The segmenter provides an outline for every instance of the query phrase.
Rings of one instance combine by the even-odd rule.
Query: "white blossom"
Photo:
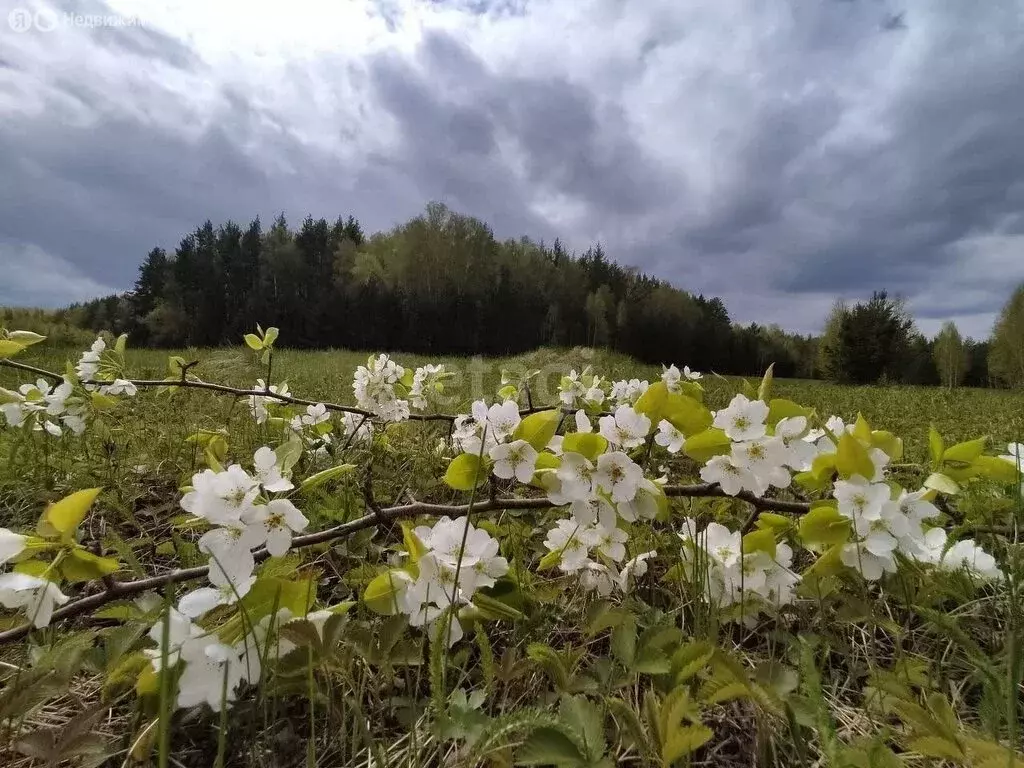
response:
[[[224,471],[218,472],[208,469],[194,475],[192,479],[192,489],[184,495],[180,503],[184,510],[215,525],[238,525],[243,514],[248,511],[259,492],[259,483],[238,465],[231,465]]]
[[[440,380],[445,375],[445,369],[443,365],[428,365],[415,369],[412,386],[409,392],[409,400],[412,407],[422,411],[428,407],[428,393],[439,392],[441,388]]]
[[[624,558],[626,553],[625,544],[628,540],[628,534],[623,530],[617,527],[606,528],[602,526],[594,527],[592,534],[596,550],[617,563]]]
[[[0,574],[0,604],[9,609],[23,608],[27,616],[36,628],[42,628],[49,625],[56,606],[66,604],[70,598],[62,593],[57,584],[45,579],[23,573],[13,572]]]
[[[625,502],[632,501],[644,479],[642,469],[623,452],[609,452],[598,457],[596,469],[593,475],[594,486],[610,494],[613,501],[617,502]]]
[[[556,476],[560,483],[559,495],[565,499],[562,503],[575,500],[589,500],[594,484],[594,465],[583,455],[573,452],[568,452],[563,455],[561,463],[556,472]]]
[[[589,526],[582,526],[574,519],[566,519],[558,522],[555,527],[549,531],[544,542],[545,547],[552,552],[558,552],[560,556],[559,568],[563,571],[571,573],[580,570],[588,560],[589,551],[596,541],[593,528]]]
[[[516,479],[522,483],[528,483],[532,479],[535,469],[538,453],[526,440],[517,440],[512,443],[497,445],[490,449],[489,456],[495,463],[493,469],[494,476],[504,479]]]
[[[648,560],[657,555],[656,551],[652,550],[638,555],[625,562],[619,574],[619,586],[622,592],[627,593],[632,585],[647,573],[648,569]]]
[[[625,448],[634,448],[643,444],[645,438],[651,427],[651,421],[646,415],[637,413],[630,405],[621,405],[616,408],[614,415],[600,417],[599,423],[600,433],[614,446],[619,446]]]
[[[633,379],[614,382],[611,387],[610,398],[620,405],[633,405],[639,398],[649,387],[649,382],[645,380]]]
[[[671,453],[677,453],[683,448],[686,438],[681,431],[668,421],[663,419],[658,424],[659,432],[655,435],[654,439],[657,444],[663,446]]]
[[[382,354],[375,358],[370,356],[366,366],[359,366],[354,374],[353,391],[359,407],[372,413],[384,420],[394,422],[406,420],[409,416],[409,401],[399,397],[396,387],[405,374],[405,370],[386,355]]]
[[[369,418],[356,414],[347,411],[342,418],[342,426],[345,437],[354,445],[364,445],[372,442],[373,430],[373,425]]]
[[[487,423],[495,441],[502,442],[511,437],[521,420],[517,403],[513,400],[507,400],[502,403],[490,406],[487,413]]]
[[[0,565],[8,562],[23,552],[27,544],[27,537],[16,533],[6,528],[0,528]]]
[[[250,530],[255,529],[264,540],[267,551],[274,557],[284,556],[290,548],[293,533],[302,532],[308,525],[308,519],[287,499],[273,499],[265,504],[252,506],[241,519]]]
[[[718,455],[711,458],[700,471],[700,476],[705,482],[718,484],[727,495],[735,496],[745,490],[750,491],[756,495],[760,496],[766,488],[757,477],[750,470],[737,466],[729,455]]]
[[[284,492],[294,488],[293,482],[283,476],[279,467],[277,456],[273,449],[265,446],[258,449],[254,455],[254,470],[253,477],[267,492]]]
[[[580,583],[585,591],[596,591],[599,596],[604,597],[610,595],[620,576],[614,569],[604,564],[591,561],[587,561],[580,570]]]
[[[752,401],[742,394],[737,394],[730,403],[728,407],[717,412],[714,417],[713,426],[724,431],[731,440],[738,441],[754,440],[763,437],[766,433],[765,421],[769,410],[767,404],[759,400]]]

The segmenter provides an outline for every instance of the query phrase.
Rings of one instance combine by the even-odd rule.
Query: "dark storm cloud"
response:
[[[537,237],[558,234],[529,211],[529,200],[545,189],[582,201],[595,216],[626,216],[646,209],[662,196],[668,183],[627,133],[623,116],[613,109],[600,113],[591,93],[560,78],[505,77],[488,70],[484,62],[446,33],[427,34],[413,63],[388,53],[369,62],[368,69],[376,95],[401,128],[402,143],[395,155],[397,164],[405,168],[427,197],[438,197],[467,212],[498,219],[499,229],[511,235],[520,233],[510,227],[515,221],[528,228],[519,231]],[[501,140],[525,161],[519,174],[497,145]]]
[[[722,295],[735,317],[815,331],[836,294],[857,299],[880,287],[906,296],[925,328],[948,317],[962,318],[981,335],[1013,283],[1024,278],[1024,216],[1024,162],[1019,131],[1024,122],[1024,32],[1019,8],[1008,0],[975,5],[949,3],[837,2],[795,8],[783,3],[686,8],[668,1],[640,5],[596,0],[586,10],[559,4],[451,0],[433,4],[444,23],[410,37],[400,2],[375,4],[399,45],[378,45],[369,53],[288,51],[274,79],[246,76],[249,63],[206,51],[196,37],[153,25],[61,31],[61,51],[0,28],[0,147],[6,184],[0,186],[0,266],[14,265],[21,277],[0,289],[0,302],[59,302],[103,289],[130,287],[138,261],[154,244],[170,248],[203,220],[316,216],[354,213],[371,230],[389,227],[436,199],[490,222],[499,237],[527,235],[583,248],[600,238],[612,256],[700,293]],[[44,289],[29,267],[46,262],[62,279]],[[77,13],[110,13],[96,0],[69,6]]]

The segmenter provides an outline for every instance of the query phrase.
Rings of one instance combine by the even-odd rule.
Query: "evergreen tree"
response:
[[[900,375],[910,344],[913,322],[906,314],[900,301],[890,298],[885,291],[875,292],[869,301],[859,303],[843,315],[840,323],[838,343],[839,364],[842,380],[857,383],[893,382],[902,380]]]
[[[168,277],[168,261],[165,250],[159,248],[153,248],[139,267],[139,276],[130,295],[131,325],[131,332],[134,332],[136,341],[141,344],[149,343],[149,330],[142,320],[151,313],[160,299],[164,296]]]

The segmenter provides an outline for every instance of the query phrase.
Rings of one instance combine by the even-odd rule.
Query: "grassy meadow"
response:
[[[516,621],[481,625],[443,659],[423,644],[422,633],[353,608],[334,655],[246,696],[225,717],[204,709],[179,712],[165,744],[157,741],[164,705],[132,697],[133,679],[110,686],[121,653],[146,642],[142,625],[133,634],[86,617],[70,625],[101,644],[65,663],[63,634],[40,635],[54,669],[37,679],[22,646],[0,646],[0,720],[9,722],[0,740],[0,765],[24,767],[49,765],[170,766],[513,766],[773,766],[883,768],[951,765],[1002,768],[1023,765],[968,740],[1013,741],[1022,652],[1013,639],[1021,625],[1020,597],[971,587],[957,578],[902,577],[880,592],[867,584],[813,596],[775,620],[727,624],[667,582],[658,581],[613,609],[582,592],[563,573],[536,573],[547,513],[505,512],[487,521],[513,566],[523,616]],[[180,524],[179,487],[203,467],[201,450],[187,438],[198,430],[225,431],[231,458],[247,463],[254,449],[277,438],[253,422],[244,400],[208,392],[184,389],[175,393],[141,391],[96,422],[84,438],[52,438],[0,426],[0,527],[32,527],[44,505],[82,487],[103,486],[102,513],[91,516],[82,535],[122,559],[122,580],[206,563]],[[775,380],[772,394],[851,421],[860,413],[875,427],[903,437],[906,454],[892,474],[907,488],[918,488],[927,474],[929,424],[950,444],[987,434],[995,451],[1024,436],[1024,392],[896,386],[849,387],[815,381]],[[501,372],[540,371],[530,384],[534,404],[555,404],[560,376],[588,365],[607,379],[659,379],[662,370],[603,350],[545,349],[505,359],[438,358],[392,353],[403,367],[442,362],[455,374],[436,410],[455,414],[500,388]],[[383,504],[410,496],[442,504],[466,500],[441,482],[451,456],[437,450],[447,424],[396,424],[370,449],[351,449],[331,458],[373,467],[374,491]],[[354,600],[402,545],[401,530],[393,529],[315,548],[303,568],[317,571],[322,604]],[[353,404],[352,377],[367,352],[279,350],[272,355],[271,380],[310,400]],[[135,379],[163,379],[169,354],[200,362],[190,371],[206,381],[248,388],[268,372],[248,348],[127,351],[127,372]],[[301,501],[313,532],[366,514],[361,477],[350,477]],[[722,647],[756,673],[759,694],[750,698],[725,692],[705,642]],[[673,499],[671,525],[690,515],[741,524],[750,510],[737,500]],[[667,637],[666,621],[685,642],[672,656],[672,673],[690,693],[671,692],[659,666],[629,666]],[[986,487],[960,502],[972,519],[1005,524],[1021,511]],[[88,759],[60,740],[62,729],[88,711],[90,733],[102,747]],[[81,351],[39,345],[18,356],[18,361],[59,372]],[[705,373],[706,404],[713,409],[725,407],[742,382]],[[930,718],[943,720],[940,750],[959,743],[964,755],[939,758],[918,741]],[[660,523],[635,533],[638,549],[679,545],[673,528]],[[696,481],[698,466],[682,455],[664,458],[676,483]],[[927,702],[918,711],[882,709],[872,697],[881,692]],[[532,732],[557,731],[534,757],[519,749]],[[0,366],[0,387],[14,388],[32,377]],[[49,754],[17,740],[30,732],[48,734]],[[608,630],[627,607],[636,636]],[[695,744],[672,759],[671,735]],[[473,708],[459,692],[483,691],[485,704]],[[978,538],[1006,558],[1014,545]],[[22,673],[37,684],[32,695],[18,692]],[[940,708],[930,690],[950,700],[951,711]],[[652,572],[669,579],[671,561]]]
[[[995,447],[1024,438],[1024,392],[1011,390],[906,386],[850,386],[812,380],[775,379],[773,394],[815,409],[823,418],[833,414],[852,422],[860,412],[876,429],[886,429],[904,438],[907,464],[926,462],[928,427],[933,424],[949,444],[987,434]],[[621,354],[584,348],[543,350],[507,358],[433,357],[396,352],[391,355],[406,368],[441,362],[455,375],[438,402],[438,410],[448,413],[466,412],[473,399],[494,397],[504,369],[517,375],[539,371],[530,384],[535,405],[556,403],[558,382],[563,375],[588,366],[608,380],[640,378],[656,382],[661,374],[660,366],[646,365]],[[121,433],[128,447],[124,458],[138,464],[158,463],[176,453],[171,444],[197,429],[244,429],[249,422],[244,404],[212,393],[189,391],[176,393],[169,408],[166,395],[145,397],[119,411],[119,420],[135,422],[132,429]],[[282,349],[274,353],[271,375],[273,383],[287,382],[292,395],[313,400],[353,405],[352,374],[369,353],[344,350],[307,351]],[[128,349],[127,369],[135,379],[166,378],[168,357],[174,354],[200,363],[190,370],[204,380],[248,389],[266,375],[266,369],[247,348],[169,350]],[[42,345],[29,349],[18,361],[59,372],[81,352]],[[740,378],[704,375],[707,403],[712,409],[725,406],[741,384]],[[0,386],[10,387],[28,379],[21,372],[0,368]]]

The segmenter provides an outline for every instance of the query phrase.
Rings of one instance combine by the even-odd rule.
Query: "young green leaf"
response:
[[[558,410],[551,409],[527,415],[518,425],[513,436],[514,440],[524,440],[538,451],[543,450],[556,432],[559,420]]]
[[[487,471],[480,457],[475,454],[463,453],[456,457],[450,464],[444,476],[444,482],[453,489],[461,491],[469,491],[487,479]]]
[[[76,529],[83,520],[100,492],[102,488],[92,488],[76,492],[47,507],[40,519],[37,530],[40,536],[51,538],[59,536],[66,539],[72,538]]]

